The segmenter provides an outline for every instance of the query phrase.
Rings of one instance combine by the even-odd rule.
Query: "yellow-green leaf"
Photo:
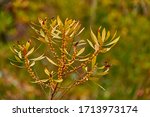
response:
[[[56,66],[58,66],[55,62],[50,59],[51,58],[46,57],[47,60],[52,64]]]
[[[92,43],[92,42],[87,39],[87,41],[92,48],[95,49]]]
[[[85,48],[83,48],[77,53],[77,57],[78,56],[84,52]]]
[[[23,59],[22,58],[22,55],[20,50],[18,53],[19,58]]]
[[[46,68],[45,67],[44,71],[46,75],[50,76],[50,73],[48,69]]]
[[[45,34],[41,28],[40,33],[40,35],[43,37],[45,37]]]
[[[118,41],[120,37],[119,37],[115,39],[114,40],[107,44],[105,45],[107,46],[117,43],[117,41]]]
[[[34,47],[25,55],[28,56],[33,53],[34,49]]]
[[[55,82],[60,83],[64,80],[62,79],[58,79],[54,80]]]
[[[89,58],[85,58],[83,59],[79,59],[79,61],[85,61],[89,60]]]
[[[30,67],[34,66],[35,65],[35,61],[33,61],[30,65]]]
[[[36,58],[32,59],[29,60],[37,61],[41,60],[45,58],[44,54],[42,54],[42,55]]]
[[[22,62],[20,58],[15,55],[15,59],[19,62]]]
[[[81,34],[85,28],[83,28],[78,32],[77,36]]]
[[[40,83],[40,82],[44,83],[49,81],[49,79],[41,79],[43,80],[38,80],[34,82],[31,83]]]
[[[57,22],[59,26],[63,26],[63,24],[59,16],[57,16]]]
[[[98,44],[97,38],[96,37],[91,28],[90,27],[91,32],[90,35],[91,33],[91,37],[94,43],[97,44]]]
[[[19,66],[11,62],[10,63],[10,64],[16,67],[21,68],[25,68],[23,66]]]
[[[104,28],[102,32],[102,42],[106,41],[105,40],[106,34],[106,29]]]
[[[30,46],[30,42],[28,40],[26,43],[26,50],[28,50]]]
[[[107,41],[110,36],[110,30],[109,32],[108,30],[107,35],[105,41],[106,39]]]
[[[92,60],[92,69],[94,67],[96,62],[97,56],[95,56]]]

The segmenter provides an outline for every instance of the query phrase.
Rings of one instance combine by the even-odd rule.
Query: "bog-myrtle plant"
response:
[[[11,61],[11,64],[18,67],[25,68],[30,75],[34,83],[39,84],[43,88],[47,88],[50,90],[50,94],[49,99],[62,99],[69,90],[74,87],[87,82],[95,78],[99,78],[104,75],[108,74],[109,68],[108,64],[104,65],[100,65],[96,62],[97,57],[99,54],[108,52],[118,41],[120,37],[116,37],[116,33],[111,37],[110,31],[108,31],[104,28],[98,28],[97,35],[93,33],[92,29],[90,27],[90,39],[85,40],[80,38],[80,34],[83,32],[84,28],[81,28],[80,22],[72,19],[67,18],[63,23],[58,15],[55,19],[51,19],[43,18],[45,19],[38,18],[39,24],[33,23],[31,27],[36,33],[37,35],[36,39],[42,43],[47,47],[47,53],[41,53],[41,55],[37,57],[33,57],[36,49],[33,46],[31,39],[22,44],[19,42],[13,47],[11,49],[15,55],[15,60]],[[36,70],[36,65],[39,60],[42,64],[43,68],[40,72],[46,74],[42,78],[37,75]],[[92,49],[88,54],[86,48],[88,44]]]

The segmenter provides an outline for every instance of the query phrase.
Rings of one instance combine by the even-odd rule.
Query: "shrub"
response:
[[[95,78],[98,78],[108,73],[110,67],[111,66],[107,63],[101,67],[96,61],[97,57],[99,54],[108,52],[118,41],[120,37],[116,37],[116,33],[110,38],[110,31],[106,31],[106,29],[99,27],[97,33],[97,37],[93,32],[90,27],[90,32],[91,40],[84,40],[79,38],[80,34],[83,32],[84,28],[81,28],[80,22],[72,19],[65,19],[64,24],[58,15],[57,18],[48,20],[47,18],[44,19],[38,18],[39,24],[33,23],[31,27],[35,31],[37,35],[36,39],[43,43],[47,47],[46,52],[37,57],[31,57],[35,52],[35,47],[32,47],[32,41],[30,40],[22,44],[19,42],[11,49],[15,55],[15,60],[11,60],[11,64],[18,67],[26,69],[34,81],[32,82],[38,84],[42,87],[50,90],[50,95],[49,99],[62,99],[65,94],[72,88]],[[32,68],[36,67],[37,61],[41,61],[39,62],[43,63],[37,66],[44,69],[39,72],[46,74],[42,76],[42,78],[38,76]],[[86,49],[87,43],[94,50],[87,54]]]

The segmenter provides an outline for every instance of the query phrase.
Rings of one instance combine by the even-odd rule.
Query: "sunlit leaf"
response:
[[[38,80],[31,83],[42,83],[40,82],[44,83],[49,81],[49,79],[41,79],[43,80]]]
[[[105,41],[106,39],[107,41],[110,36],[110,30],[109,32],[108,30],[107,35]]]
[[[106,41],[105,40],[106,33],[106,29],[104,28],[102,32],[102,42]]]
[[[57,16],[57,21],[59,26],[63,26],[63,24],[59,16]]]
[[[44,71],[46,75],[50,76],[50,73],[48,69],[46,68],[45,67]]]
[[[97,56],[95,56],[92,60],[92,69],[94,67],[96,62]]]
[[[34,66],[35,65],[35,61],[33,61],[30,65],[30,67]]]
[[[87,39],[88,42],[90,46],[94,49],[95,49],[92,43],[92,42]]]
[[[91,36],[91,37],[93,41],[94,42],[96,43],[94,44],[98,44],[97,38],[96,37],[91,28],[90,27],[91,33],[90,32]]]
[[[77,36],[81,34],[85,28],[83,28],[78,32]]]
[[[37,61],[41,60],[45,58],[44,54],[42,54],[42,55],[36,58],[32,59],[29,60]]]
[[[78,56],[84,52],[85,48],[83,48],[77,53],[77,57]]]
[[[30,46],[30,42],[28,40],[26,43],[26,50],[28,50]]]
[[[20,50],[18,53],[19,58],[23,59],[22,58],[22,55]]]
[[[40,35],[43,37],[45,37],[45,34],[41,28],[40,33]]]
[[[33,53],[34,49],[34,47],[25,55],[28,56]]]
[[[94,49],[95,47],[95,51],[98,51],[100,46],[96,44],[95,45]]]
[[[115,39],[114,40],[107,44],[105,45],[107,46],[117,43],[117,41],[118,41],[120,37],[119,37]]]
[[[60,83],[64,80],[62,79],[58,79],[54,80],[55,82]]]
[[[115,37],[117,33],[117,31],[116,31],[111,40],[112,41]]]
[[[46,57],[47,60],[52,64],[56,66],[58,66],[55,62],[50,59],[51,58]]]

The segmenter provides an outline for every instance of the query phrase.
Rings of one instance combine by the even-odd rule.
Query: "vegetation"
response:
[[[110,40],[110,31],[106,32],[106,29],[104,28],[101,34],[101,26],[98,30],[97,38],[91,28],[91,38],[93,42],[87,39],[87,41],[94,50],[92,53],[88,53],[84,55],[86,41],[78,38],[84,29],[84,28],[80,29],[81,25],[78,21],[73,20],[67,18],[64,23],[61,20],[58,15],[57,18],[53,20],[52,18],[50,24],[47,19],[48,18],[43,19],[39,18],[40,25],[32,24],[40,29],[31,28],[36,32],[38,36],[36,39],[43,43],[47,46],[45,53],[36,58],[29,58],[34,52],[34,46],[30,50],[31,42],[32,41],[28,41],[24,44],[17,43],[17,48],[15,46],[11,49],[15,55],[16,60],[12,60],[11,64],[18,67],[22,68],[26,68],[31,77],[36,81],[33,82],[41,85],[41,87],[49,88],[50,92],[50,99],[58,99],[54,97],[58,97],[59,100],[65,95],[67,91],[76,86],[84,83],[95,78],[99,78],[99,77],[107,74],[109,69],[109,65],[103,65],[100,68],[96,62],[97,56],[101,53],[106,53],[116,44],[119,39],[119,37],[116,38],[116,32]],[[42,79],[36,75],[32,67],[35,66],[36,61],[40,61],[44,59],[48,61],[43,61],[44,70],[43,70],[47,76],[47,79]],[[22,64],[21,67],[15,63]],[[43,68],[43,67],[38,65],[37,67]],[[40,75],[42,71],[41,68]],[[99,70],[104,70],[102,72]],[[46,77],[42,75],[41,77]],[[73,79],[73,74],[75,76]]]
[[[64,22],[67,17],[70,19],[78,19],[85,29],[83,33],[76,38],[76,41],[84,39],[87,44],[77,48],[77,51],[85,47],[86,48],[80,56],[85,56],[89,53],[93,53],[95,51],[88,43],[87,39],[94,44],[90,36],[91,31],[89,27],[92,26],[93,32],[97,37],[96,30],[100,25],[110,30],[111,34],[115,34],[116,29],[121,38],[116,46],[110,51],[105,54],[97,56],[96,63],[98,66],[109,66],[112,68],[107,75],[98,77],[98,79],[91,80],[89,77],[89,81],[71,89],[64,97],[64,99],[150,99],[150,71],[149,38],[150,28],[149,30],[150,20],[150,1],[148,0],[113,0],[72,0],[71,2],[68,0],[29,0],[11,0],[13,1],[5,0],[0,1],[0,18],[1,20],[0,33],[0,99],[46,99],[51,96],[46,94],[48,94],[48,88],[44,88],[46,95],[40,85],[36,85],[37,81],[32,79],[25,70],[10,65],[10,58],[14,58],[14,54],[10,50],[11,46],[13,50],[14,41],[19,40],[20,45],[26,45],[27,41],[31,44],[29,50],[34,47],[35,52],[29,55],[29,59],[34,59],[44,54],[42,60],[36,61],[34,66],[32,67],[36,75],[41,79],[37,80],[47,79],[48,75],[45,74],[44,69],[47,68],[51,73],[51,70],[57,72],[57,67],[49,62],[44,56],[47,56],[56,63],[58,64],[55,58],[49,54],[49,48],[47,44],[32,38],[40,37],[39,33],[34,37],[35,35],[29,26],[32,20],[36,24],[37,17],[49,17],[48,22],[55,19],[58,13]],[[71,79],[65,83],[63,79],[64,86],[73,80],[77,77],[76,73],[68,75]],[[40,32],[40,27],[32,25],[36,29]],[[101,86],[106,89],[105,91],[98,87]],[[88,69],[89,71],[91,66],[89,62]],[[16,65],[24,65],[22,62]],[[79,69],[78,73],[83,73]],[[60,55],[60,51],[56,51]],[[54,76],[54,80],[58,79]],[[14,46],[17,47],[18,43]],[[103,30],[101,29],[101,35]],[[75,64],[78,66],[79,63]]]

